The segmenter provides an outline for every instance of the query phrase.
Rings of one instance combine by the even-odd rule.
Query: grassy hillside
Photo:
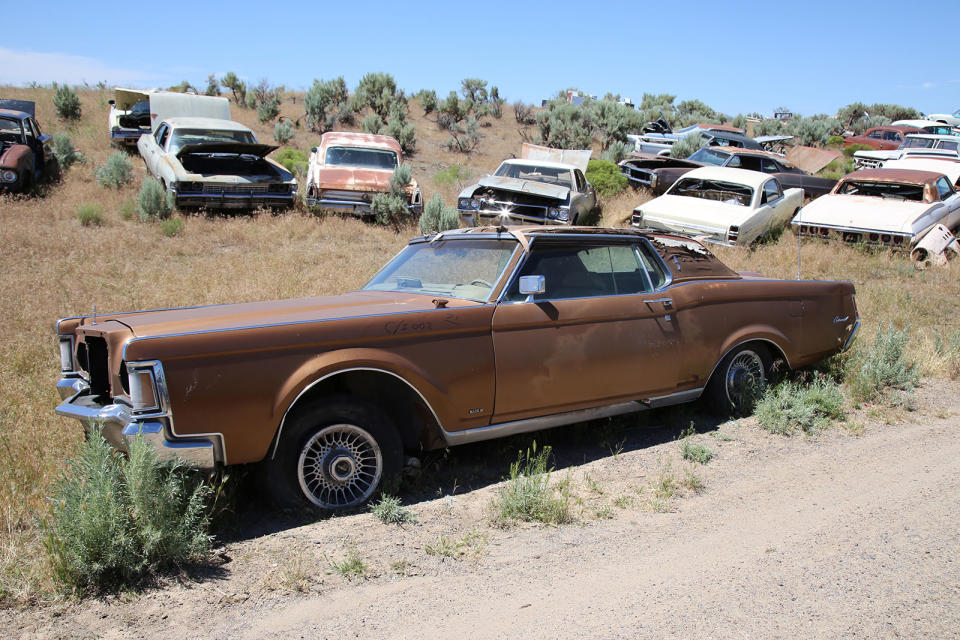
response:
[[[36,100],[38,120],[46,133],[68,131],[87,161],[70,169],[61,182],[47,186],[33,196],[0,196],[0,322],[6,336],[0,345],[0,600],[30,597],[47,583],[48,575],[39,552],[35,522],[47,512],[46,489],[83,435],[78,422],[54,416],[59,363],[53,324],[61,316],[112,310],[260,300],[331,294],[358,287],[417,230],[412,226],[396,232],[346,217],[318,216],[301,211],[229,216],[190,215],[180,236],[167,238],[156,224],[146,224],[129,217],[144,169],[135,156],[135,183],[119,190],[104,189],[96,183],[92,171],[110,155],[106,125],[110,92],[81,91],[83,118],[71,125],[56,119],[50,90],[0,88],[2,97]],[[803,249],[803,277],[854,280],[867,341],[885,323],[913,327],[912,355],[921,361],[928,375],[954,374],[951,357],[939,357],[933,348],[935,331],[951,336],[958,328],[959,266],[916,272],[904,256],[859,251],[849,247],[810,244]],[[458,185],[436,186],[432,176],[453,164],[463,165],[474,179],[493,170],[504,157],[519,153],[521,135],[508,107],[501,120],[491,119],[478,149],[468,156],[444,150],[441,146],[446,137],[412,100],[410,119],[416,126],[418,152],[409,160],[427,198],[439,192],[452,204]],[[781,241],[755,249],[724,249],[718,252],[731,266],[786,278],[796,277],[796,240],[785,234]],[[643,196],[630,191],[606,206],[606,223],[621,223]],[[272,141],[272,126],[259,125],[254,111],[232,107],[234,118],[252,127],[262,141]],[[75,212],[83,202],[101,206],[103,225],[81,227]],[[318,135],[299,129],[291,145],[308,151]],[[300,116],[298,103],[283,102],[283,115]]]

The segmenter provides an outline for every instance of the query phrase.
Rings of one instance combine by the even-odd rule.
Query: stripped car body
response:
[[[42,133],[35,119],[35,103],[31,101],[13,100],[0,100],[0,190],[19,192],[27,191],[45,176],[56,170],[56,160],[51,147],[51,136]]]
[[[586,180],[582,168],[572,164],[532,159],[509,159],[503,161],[493,175],[486,176],[460,192],[457,206],[462,226],[483,226],[489,224],[522,224],[581,225],[596,224],[600,217],[600,208],[594,187]]]
[[[686,233],[713,243],[728,245],[749,245],[764,235],[784,226],[802,208],[803,190],[797,188],[783,189],[777,178],[763,173],[743,169],[720,167],[702,167],[691,171],[682,177],[663,195],[636,207],[632,217],[632,226],[639,228],[652,228],[678,233]]]
[[[896,149],[890,150],[856,151],[853,156],[856,168],[880,168],[887,160],[896,160],[914,155],[939,156],[951,157],[955,158],[960,157],[960,136],[948,135],[926,134],[907,134],[901,145]]]
[[[763,151],[726,147],[703,147],[685,159],[681,159],[658,156],[632,157],[621,161],[619,165],[622,173],[626,175],[632,186],[649,188],[656,195],[664,193],[681,176],[696,168],[710,166],[741,168],[776,176],[784,188],[802,188],[806,197],[817,197],[829,192],[835,184],[835,180],[813,176],[794,166],[781,155]]]
[[[948,177],[939,172],[897,168],[881,168],[855,171],[841,179],[832,192],[809,203],[791,223],[794,233],[829,240],[841,240],[849,243],[878,245],[898,249],[908,249],[915,244],[936,224],[942,224],[952,230],[960,224],[960,196]]]
[[[360,290],[337,296],[64,318],[57,323],[61,373],[58,414],[81,420],[88,427],[100,423],[108,440],[123,451],[136,436],[151,442],[162,459],[179,457],[200,468],[264,461],[267,488],[280,503],[331,509],[357,506],[374,494],[383,478],[402,470],[403,453],[446,447],[694,400],[706,393],[723,407],[744,407],[745,392],[763,388],[777,361],[793,368],[808,365],[850,346],[859,325],[852,283],[785,281],[733,273],[698,243],[682,237],[631,230],[540,226],[527,228],[471,228],[416,238]]]
[[[328,132],[322,135],[320,144],[311,150],[306,181],[306,204],[311,207],[348,212],[360,215],[370,215],[372,198],[375,194],[388,192],[390,180],[395,170],[403,161],[402,149],[398,141],[389,136],[372,134],[347,132]],[[409,200],[408,208],[415,214],[421,214],[423,205],[422,194],[415,179],[406,187]]]
[[[168,192],[173,194],[178,208],[249,209],[261,207],[286,208],[295,202],[297,191],[297,179],[284,167],[266,156],[278,147],[258,143],[252,130],[242,124],[223,119],[202,117],[174,117],[160,121],[153,134],[141,136],[138,148],[150,174],[157,178]]]

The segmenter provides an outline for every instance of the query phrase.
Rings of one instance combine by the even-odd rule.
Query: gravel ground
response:
[[[447,466],[471,481],[451,495],[412,498],[410,506],[419,520],[402,526],[379,523],[368,513],[352,515],[298,526],[245,516],[246,528],[220,551],[222,563],[138,593],[0,612],[0,636],[17,638],[960,638],[960,384],[930,381],[918,392],[918,411],[870,410],[814,437],[775,437],[759,429],[750,418],[706,427],[691,439],[716,451],[716,457],[704,466],[682,461],[676,439],[682,427],[662,424],[608,434],[601,445],[560,439],[555,445],[557,482],[567,480],[573,500],[574,524],[500,527],[492,524],[490,503],[500,485],[475,469],[491,466],[501,476],[513,455],[505,459],[491,446],[469,450]],[[352,557],[363,564],[362,576],[342,576],[334,565]],[[440,494],[452,494],[449,481],[424,473],[423,491],[437,479]],[[669,499],[653,495],[665,477],[678,485]],[[695,490],[691,473],[705,485]]]

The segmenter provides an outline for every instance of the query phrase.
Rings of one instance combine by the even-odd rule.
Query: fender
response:
[[[720,361],[733,349],[740,344],[755,340],[763,341],[774,345],[786,360],[789,367],[793,368],[791,363],[796,356],[792,341],[780,331],[768,325],[762,324],[754,324],[741,328],[727,337],[717,355],[713,369],[715,370]]]

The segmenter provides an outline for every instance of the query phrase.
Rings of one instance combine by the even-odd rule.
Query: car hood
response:
[[[816,224],[894,232],[911,232],[913,221],[932,207],[932,203],[890,200],[869,196],[828,194],[815,200],[802,209],[794,221],[803,224]]]
[[[638,207],[642,210],[645,219],[649,217],[661,220],[667,220],[680,224],[689,223],[725,231],[729,226],[740,225],[757,212],[751,207],[735,204],[730,204],[718,201],[691,197],[666,194]]]
[[[437,296],[384,291],[356,291],[341,295],[287,300],[216,305],[112,315],[104,314],[97,318],[97,326],[113,324],[112,320],[122,325],[136,338],[164,336],[175,334],[229,331],[270,326],[333,321],[339,319],[386,316],[406,312],[432,310],[436,308],[432,300]],[[450,298],[447,307],[476,306],[475,302]],[[84,321],[84,328],[93,328],[89,318]]]
[[[556,185],[545,184],[545,183],[515,178],[495,176],[488,176],[478,181],[478,186],[516,192],[520,193],[537,195],[562,200],[567,200],[570,191],[569,188]]]
[[[385,170],[351,167],[325,166],[321,165],[315,167],[312,172],[314,183],[321,189],[327,189],[351,191],[378,192],[387,192],[389,188],[389,182],[394,172],[393,170]]]
[[[877,150],[869,151],[861,150],[854,153],[854,158],[862,158],[882,160],[887,160],[901,157],[902,151],[898,149],[895,150]]]
[[[178,150],[176,156],[180,158],[188,154],[209,154],[218,153],[222,154],[253,155],[263,158],[274,150],[280,147],[273,145],[255,143],[251,143],[229,142],[231,143],[216,143],[188,144]]]
[[[621,165],[627,165],[632,167],[649,169],[668,168],[688,168],[692,169],[707,166],[709,166],[702,163],[685,159],[675,158],[667,156],[660,156],[645,154],[630,158],[621,162]]]

